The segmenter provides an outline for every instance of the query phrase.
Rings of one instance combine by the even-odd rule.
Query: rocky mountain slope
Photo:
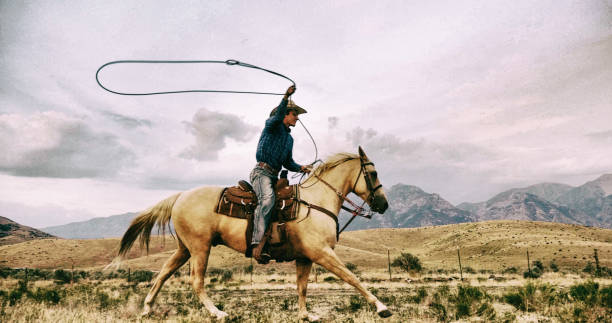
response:
[[[593,181],[588,182],[578,187],[572,187],[564,184],[550,183],[538,184],[523,188],[516,188],[503,192],[484,202],[476,203],[461,203],[458,208],[471,212],[480,221],[504,219],[515,219],[559,222],[612,228],[612,174],[606,174]]]
[[[7,218],[0,216],[0,245],[3,245],[19,243],[30,240],[38,239],[51,238],[55,238],[54,236],[36,229],[26,226],[22,225],[11,220]]]
[[[427,193],[418,187],[409,185],[398,184],[393,186],[386,192],[390,207],[384,215],[375,214],[371,220],[360,218],[353,221],[347,230],[357,230],[375,228],[405,228],[429,226],[470,222],[474,222],[475,219],[470,212],[457,208],[437,194],[433,194]],[[343,224],[348,215],[348,213],[341,217]]]
[[[599,222],[602,227],[612,228],[612,174],[607,174],[601,176],[595,180],[586,183],[578,187],[571,189],[555,200],[559,204],[584,213],[594,221]]]

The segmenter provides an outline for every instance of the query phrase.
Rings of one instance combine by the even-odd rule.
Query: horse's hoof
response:
[[[218,310],[216,314],[215,315],[216,319],[221,320],[228,316],[228,314],[226,312]]]
[[[379,312],[378,311],[378,315],[383,318],[386,318],[392,316],[392,312],[387,309],[384,310]]]
[[[321,322],[321,318],[319,316],[311,314],[307,314],[300,317],[300,321],[307,322]]]

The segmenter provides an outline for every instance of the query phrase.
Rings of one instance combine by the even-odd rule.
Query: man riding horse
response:
[[[257,164],[249,176],[258,201],[254,213],[254,221],[251,245],[253,252],[253,257],[260,263],[267,263],[271,258],[266,249],[266,242],[262,241],[273,211],[275,200],[274,186],[279,172],[282,167],[294,172],[310,173],[310,166],[297,164],[292,158],[293,140],[290,127],[294,127],[298,119],[298,115],[308,112],[288,99],[296,90],[295,86],[289,86],[279,106],[272,110],[259,139],[256,154]]]

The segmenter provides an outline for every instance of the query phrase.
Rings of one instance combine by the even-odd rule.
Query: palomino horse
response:
[[[204,285],[204,278],[212,242],[217,241],[243,254],[246,248],[245,231],[248,221],[214,213],[222,187],[202,187],[174,195],[143,212],[134,219],[122,239],[117,262],[121,261],[140,235],[140,242],[148,247],[151,230],[155,224],[164,227],[172,218],[177,238],[178,249],[163,266],[144,302],[143,316],[149,314],[156,296],[167,279],[191,257],[191,280],[194,290],[205,307],[215,318],[222,318],[228,315],[216,307],[207,295]],[[306,306],[306,297],[308,278],[313,262],[320,265],[354,287],[372,304],[376,306],[377,312],[381,317],[388,317],[392,312],[362,285],[358,279],[341,261],[333,250],[337,242],[337,225],[333,218],[326,214],[313,208],[300,207],[297,220],[286,223],[287,235],[296,255],[297,286],[299,311],[297,318],[316,322],[318,317],[308,313]],[[372,210],[383,214],[388,207],[385,193],[380,184],[374,165],[359,146],[359,155],[342,153],[334,155],[314,170],[312,175],[301,185],[300,198],[310,204],[322,207],[337,215],[347,194],[353,192],[367,202]]]

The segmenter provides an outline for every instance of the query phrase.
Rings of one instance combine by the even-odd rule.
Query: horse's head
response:
[[[368,204],[373,211],[383,214],[389,206],[386,195],[378,176],[374,163],[370,161],[361,147],[359,147],[359,153],[361,166],[361,170],[355,183],[353,191]]]

